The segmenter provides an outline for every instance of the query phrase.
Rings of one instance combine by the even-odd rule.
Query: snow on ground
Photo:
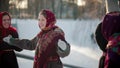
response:
[[[97,25],[100,21],[96,19],[97,20],[74,20],[58,19],[57,21],[57,25],[62,28],[65,33],[66,40],[70,43],[71,47],[71,52],[69,56],[64,58],[61,58],[62,62],[66,64],[68,64],[78,66],[86,68],[98,68],[98,64],[99,60],[100,57],[102,52],[100,50],[95,42],[94,38],[91,37],[91,34],[93,34]],[[33,20],[27,19],[26,20],[20,19],[22,20],[18,19],[13,19],[12,22],[17,23],[17,27],[19,34],[20,38],[28,39],[32,39],[40,30],[37,24],[37,20]],[[22,58],[18,58],[18,60],[20,68],[32,68],[33,66],[33,61],[31,60],[27,60]],[[34,51],[23,50],[23,51],[19,53],[32,56],[34,56]]]
[[[98,49],[92,50],[88,48],[81,48],[74,45],[72,45],[71,50],[71,52],[69,56],[64,58],[61,58],[61,59],[63,63],[72,65],[81,67],[86,68],[98,68],[98,62],[99,58],[101,55],[101,51]],[[32,60],[28,60],[20,58],[18,58],[20,68],[32,68],[33,66],[33,61]],[[34,56],[34,51],[29,51],[24,50],[24,51],[20,53],[22,54],[29,55],[30,56]]]

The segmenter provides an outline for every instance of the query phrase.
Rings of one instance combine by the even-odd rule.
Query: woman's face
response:
[[[41,29],[44,29],[46,26],[46,21],[47,21],[45,17],[43,15],[39,14],[38,19],[38,24]]]
[[[9,28],[10,24],[11,26],[11,21],[9,16],[8,15],[4,15],[2,19],[2,24],[4,28]]]

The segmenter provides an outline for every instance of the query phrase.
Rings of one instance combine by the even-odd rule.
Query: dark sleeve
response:
[[[3,42],[0,44],[0,52],[2,50],[13,49],[13,47],[8,44],[9,43]]]
[[[0,52],[1,50],[5,50],[12,49],[18,51],[19,51],[23,50],[19,48],[14,46],[11,46],[7,43],[3,41],[2,41],[1,42],[0,45]],[[18,38],[18,34],[16,30],[12,28],[11,27],[9,31],[9,28],[6,32],[7,34],[11,34],[13,37]],[[4,39],[2,38],[4,37],[0,37],[1,40]],[[0,36],[2,36],[1,34]]]
[[[38,35],[37,37],[36,35],[32,40],[26,39],[18,39],[18,38],[11,40],[11,43],[14,45],[12,46],[16,46],[23,49],[31,50],[35,50],[37,43],[39,39]]]
[[[13,29],[9,30],[9,31],[13,38],[19,38],[18,33],[16,29]],[[10,45],[12,49],[16,50],[17,51],[22,51],[22,49],[18,47]]]
[[[106,48],[105,50],[107,44],[107,40],[103,37],[101,30],[101,27],[102,23],[98,24],[98,25],[95,32],[95,38],[97,43],[99,47],[102,51],[106,52]]]

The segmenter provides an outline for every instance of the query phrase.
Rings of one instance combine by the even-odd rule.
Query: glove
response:
[[[63,58],[69,55],[70,53],[70,45],[67,43],[59,39],[58,42],[57,54],[62,58]]]
[[[9,43],[10,45],[10,40],[12,37],[13,36],[9,35],[8,36],[3,38],[3,41]]]
[[[67,46],[65,42],[59,39],[58,42],[58,47],[63,50],[66,50]]]

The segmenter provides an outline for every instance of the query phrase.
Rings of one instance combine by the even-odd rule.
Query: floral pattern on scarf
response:
[[[116,33],[114,34],[110,37],[106,48],[107,50],[107,52],[105,62],[105,68],[109,68],[109,66],[112,65],[112,67],[114,62],[116,65],[113,65],[115,66],[119,65],[120,61],[120,33]],[[112,63],[113,64],[111,64],[111,63]]]
[[[110,39],[107,45],[107,49],[111,49],[114,53],[115,52],[120,55],[120,33],[116,33],[111,37],[110,38]]]

